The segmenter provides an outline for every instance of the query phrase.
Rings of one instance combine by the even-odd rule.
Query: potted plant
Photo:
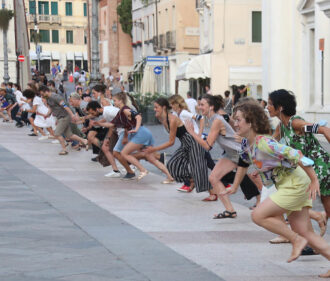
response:
[[[138,45],[136,43],[132,42],[132,47],[134,48]]]
[[[142,46],[142,41],[138,40],[136,43],[137,46]]]

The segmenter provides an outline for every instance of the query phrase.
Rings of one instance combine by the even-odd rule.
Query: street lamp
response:
[[[99,38],[98,33],[99,35],[98,18],[98,5],[99,1],[97,0],[92,0],[92,30],[91,41],[92,45],[91,56],[91,76],[90,86],[92,87],[98,83],[101,77],[100,75],[99,68]]]

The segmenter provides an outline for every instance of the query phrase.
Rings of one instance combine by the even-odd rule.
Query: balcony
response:
[[[166,48],[166,38],[164,34],[160,34],[162,35],[159,35],[159,49],[163,49]]]
[[[56,15],[37,15],[37,22],[40,23],[58,24],[60,24],[60,16]],[[34,23],[35,19],[35,15],[31,14],[29,14],[28,21],[30,23]]]
[[[166,32],[166,48],[169,49],[174,50],[176,47],[176,32],[174,31],[170,31]]]

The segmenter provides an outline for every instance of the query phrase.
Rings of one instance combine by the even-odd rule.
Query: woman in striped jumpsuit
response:
[[[156,147],[150,147],[145,151],[148,153],[152,153],[156,151],[162,150],[173,145],[176,137],[180,140],[181,144],[180,148],[176,151],[168,162],[167,167],[172,177],[178,182],[184,182],[188,180],[193,179],[195,186],[197,192],[209,191],[212,188],[208,180],[208,174],[207,161],[205,157],[205,149],[195,141],[193,137],[189,134],[180,118],[170,113],[169,114],[170,106],[167,99],[163,98],[160,98],[155,101],[154,105],[155,115],[169,133],[169,141]]]

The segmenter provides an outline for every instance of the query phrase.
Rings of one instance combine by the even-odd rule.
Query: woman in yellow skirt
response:
[[[299,257],[303,249],[308,243],[322,255],[330,261],[330,247],[325,240],[311,230],[308,209],[312,207],[312,201],[320,192],[318,180],[312,166],[313,161],[303,156],[301,152],[290,147],[280,144],[266,135],[270,133],[268,119],[264,111],[257,102],[249,101],[248,102],[240,104],[234,108],[235,128],[238,135],[243,138],[240,155],[243,161],[253,165],[259,173],[266,187],[275,184],[277,191],[259,205],[252,213],[252,220],[257,224],[272,232],[287,238],[292,243],[292,252],[288,262],[291,262]],[[231,190],[226,193],[235,193],[243,176],[245,175],[247,168],[239,167]],[[288,228],[284,222],[278,218],[286,212],[292,229]]]

